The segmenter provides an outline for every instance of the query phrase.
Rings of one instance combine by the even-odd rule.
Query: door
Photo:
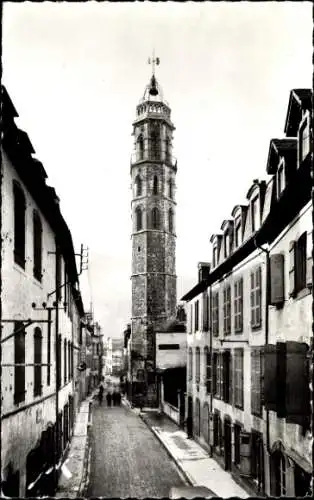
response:
[[[225,470],[231,470],[232,458],[232,444],[231,427],[231,423],[229,420],[225,420],[224,423],[224,460]]]
[[[192,396],[188,396],[188,402],[187,421],[187,428],[188,434],[192,436],[193,434],[193,401]]]
[[[184,419],[185,413],[185,398],[184,391],[181,389],[179,392],[179,410],[180,422],[180,426],[183,426]]]

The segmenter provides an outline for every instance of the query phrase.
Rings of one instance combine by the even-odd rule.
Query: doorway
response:
[[[192,396],[188,396],[188,404],[187,419],[188,433],[191,437],[193,434],[193,401]]]
[[[231,470],[232,460],[232,437],[231,422],[229,419],[225,419],[224,422],[224,466],[225,470]]]

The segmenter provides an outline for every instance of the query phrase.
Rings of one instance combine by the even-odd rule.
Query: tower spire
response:
[[[153,54],[151,58],[149,56],[148,60],[148,64],[152,64],[152,74],[154,77],[155,73],[155,65],[159,65],[160,63],[160,58],[158,57],[155,58],[155,49],[153,49]]]

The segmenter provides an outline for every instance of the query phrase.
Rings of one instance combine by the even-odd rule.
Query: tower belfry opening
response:
[[[155,336],[157,331],[162,331],[162,325],[176,316],[176,285],[175,252],[176,245],[175,222],[176,205],[175,198],[175,180],[177,169],[177,163],[172,152],[172,145],[174,126],[171,120],[171,110],[169,105],[164,99],[162,89],[155,75],[155,66],[160,64],[160,60],[154,56],[149,62],[152,66],[152,75],[142,98],[136,107],[136,115],[133,124],[134,150],[131,158],[132,214],[132,312],[131,345],[131,372],[132,398],[135,403],[138,397],[144,398],[144,404],[155,407],[159,398],[156,392],[155,349]]]

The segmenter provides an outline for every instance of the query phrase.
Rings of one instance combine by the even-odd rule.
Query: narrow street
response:
[[[184,481],[180,476],[175,464],[171,460],[163,447],[141,419],[125,406],[108,408],[104,402],[100,408],[96,401],[93,406],[92,449],[90,481],[87,496],[92,497],[122,498],[129,497],[143,498],[150,497],[158,498],[169,496],[170,487],[184,485]]]

